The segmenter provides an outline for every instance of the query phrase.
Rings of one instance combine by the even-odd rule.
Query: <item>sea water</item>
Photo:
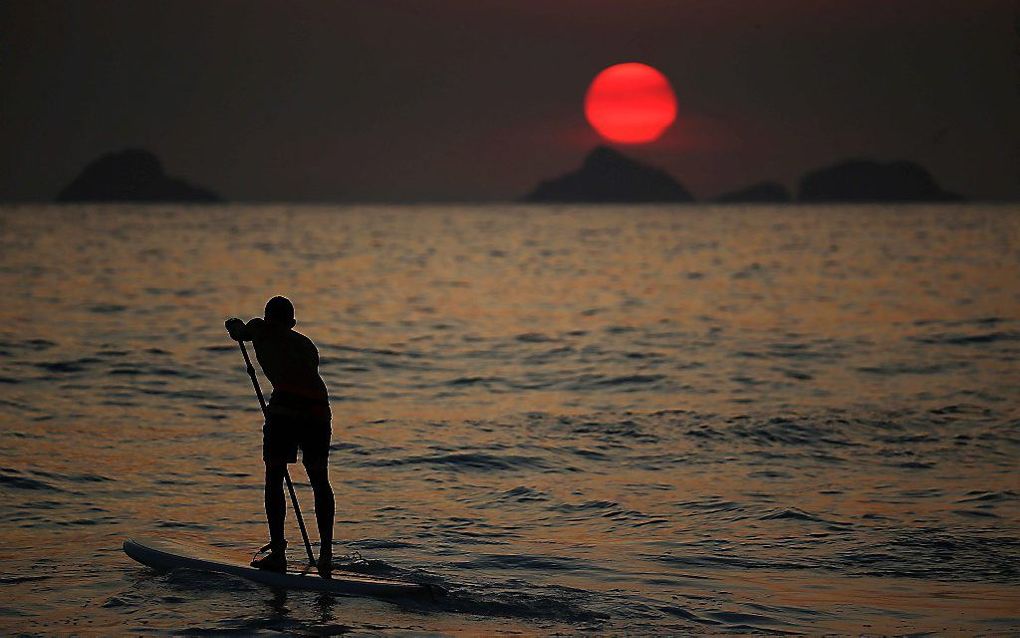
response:
[[[1020,276],[1020,211],[1014,206],[451,206],[5,206],[0,212],[0,633],[267,633],[391,635],[786,633],[1020,632]],[[125,557],[121,542],[134,535],[156,535],[219,548],[244,560],[267,539],[262,504],[259,409],[238,350],[223,329],[224,318],[256,316],[276,293],[295,301],[299,329],[317,343],[334,414],[330,469],[337,498],[336,554],[360,552],[368,570],[441,585],[449,595],[436,601],[379,601],[277,591],[236,578],[181,571],[159,574]],[[311,494],[300,465],[291,469],[315,538]],[[288,514],[291,561],[304,555],[292,515]]]

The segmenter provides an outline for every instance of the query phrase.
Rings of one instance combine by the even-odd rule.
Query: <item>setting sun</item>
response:
[[[656,140],[674,123],[677,113],[676,98],[667,78],[653,67],[640,63],[623,63],[606,68],[598,74],[589,87],[585,99],[585,115],[592,127],[604,138],[613,142],[633,144],[648,143]]]

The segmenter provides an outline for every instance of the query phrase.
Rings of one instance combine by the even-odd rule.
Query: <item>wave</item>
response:
[[[15,470],[4,469],[0,469],[0,484],[10,488],[26,490],[60,492],[65,491],[60,488],[43,481],[23,476]]]
[[[495,455],[478,452],[463,452],[428,456],[419,456],[363,461],[362,464],[378,467],[392,467],[422,465],[438,465],[466,471],[504,471],[534,469],[549,469],[549,465],[540,459],[534,457],[519,455]]]
[[[928,335],[908,337],[910,340],[919,343],[941,345],[980,345],[1004,342],[1020,341],[1020,332],[1007,331],[990,332],[973,334],[959,333],[937,333]]]

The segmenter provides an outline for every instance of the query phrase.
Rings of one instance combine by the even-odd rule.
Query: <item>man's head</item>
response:
[[[275,296],[266,303],[264,314],[264,319],[269,323],[281,326],[287,328],[292,328],[296,324],[294,307],[290,300],[282,296]]]

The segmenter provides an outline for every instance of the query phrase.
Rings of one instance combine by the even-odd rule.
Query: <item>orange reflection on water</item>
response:
[[[296,302],[300,329],[318,344],[335,414],[331,471],[338,498],[337,540],[403,566],[422,567],[453,583],[479,582],[512,589],[514,579],[528,583],[520,597],[571,585],[586,593],[581,603],[611,617],[601,628],[612,634],[632,627],[626,609],[648,605],[649,633],[682,621],[654,616],[672,604],[704,619],[761,605],[801,607],[818,612],[811,620],[772,610],[798,631],[984,630],[981,620],[1008,614],[1015,588],[1005,582],[960,581],[955,595],[923,541],[932,536],[968,549],[953,567],[991,581],[981,556],[1012,556],[993,541],[1018,529],[1014,448],[1004,433],[1016,415],[1017,227],[1016,212],[994,207],[673,208],[395,207],[265,207],[4,210],[4,286],[13,301],[0,309],[5,411],[0,417],[7,520],[0,528],[5,562],[14,574],[53,568],[68,585],[59,600],[50,584],[19,585],[18,596],[39,612],[39,630],[67,630],[69,603],[101,627],[141,619],[178,628],[197,618],[222,618],[241,598],[248,614],[277,614],[231,589],[212,587],[186,611],[107,602],[177,596],[172,583],[141,575],[118,550],[123,537],[142,532],[184,537],[242,555],[263,542],[259,410],[235,346],[222,331],[224,317],[258,315],[268,296],[285,293]],[[537,630],[531,619],[481,620],[440,613],[412,620],[430,630],[571,631],[578,626],[555,620]],[[413,624],[402,610],[354,602],[329,612],[336,623],[381,617],[389,627]],[[309,522],[313,509],[301,468],[293,469]],[[915,578],[861,576],[888,563]],[[873,544],[887,557],[863,566]]]

